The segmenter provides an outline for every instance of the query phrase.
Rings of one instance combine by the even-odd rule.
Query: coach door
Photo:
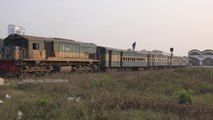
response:
[[[123,52],[120,52],[120,67],[123,67]]]
[[[147,68],[151,67],[150,66],[150,54],[148,54],[147,59]]]
[[[45,43],[46,56],[47,58],[50,57],[54,57],[54,50],[53,45],[54,47],[54,42],[50,41],[51,42],[48,41],[46,42]]]
[[[109,67],[111,67],[112,63],[112,50],[109,50]]]
[[[152,60],[152,66],[155,66],[155,55],[153,53],[152,58],[151,62]]]
[[[167,62],[167,66],[170,66],[170,57],[168,55]]]

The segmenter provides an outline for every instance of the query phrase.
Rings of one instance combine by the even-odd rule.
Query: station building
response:
[[[213,66],[213,50],[209,49],[207,49],[203,51],[197,50],[198,49],[194,49],[188,52],[189,61],[192,66]]]

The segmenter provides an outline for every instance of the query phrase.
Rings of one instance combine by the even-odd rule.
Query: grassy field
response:
[[[150,71],[130,72],[98,73],[70,74],[72,75],[64,74],[59,74],[45,77],[48,79],[68,79],[68,83],[36,83],[18,84],[16,80],[12,79],[6,80],[6,86],[0,86],[0,100],[4,100],[4,103],[0,103],[0,120],[16,120],[18,110],[20,110],[23,114],[22,120],[101,120],[184,120],[182,119],[191,120],[209,120],[213,119],[213,69],[207,68],[183,68],[185,69],[165,70],[156,70]],[[9,100],[5,99],[6,93],[13,97]],[[32,79],[44,79],[36,77]]]

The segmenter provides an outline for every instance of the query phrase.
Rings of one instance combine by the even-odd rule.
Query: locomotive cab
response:
[[[24,51],[21,47],[15,46],[4,46],[6,47],[2,47],[1,52],[0,68],[0,75],[3,76],[15,76],[19,74],[18,66],[17,65],[17,61],[18,61],[24,58],[24,56],[23,51]]]
[[[24,58],[24,53],[23,55],[24,49],[20,48],[22,47],[16,46],[4,46],[6,47],[2,47],[1,54],[1,59],[4,60],[19,60]]]

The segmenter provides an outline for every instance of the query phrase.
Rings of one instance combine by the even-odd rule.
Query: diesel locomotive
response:
[[[4,45],[1,49],[0,68],[0,75],[19,76],[28,74],[31,75],[42,75],[57,72],[80,72],[99,71],[132,70],[149,69],[162,68],[177,67],[186,66],[188,63],[186,58],[173,56],[162,54],[158,54],[150,52],[146,53],[136,51],[111,48],[99,46],[93,43],[86,43],[68,39],[56,38],[49,38],[32,36],[13,34],[4,39]]]

